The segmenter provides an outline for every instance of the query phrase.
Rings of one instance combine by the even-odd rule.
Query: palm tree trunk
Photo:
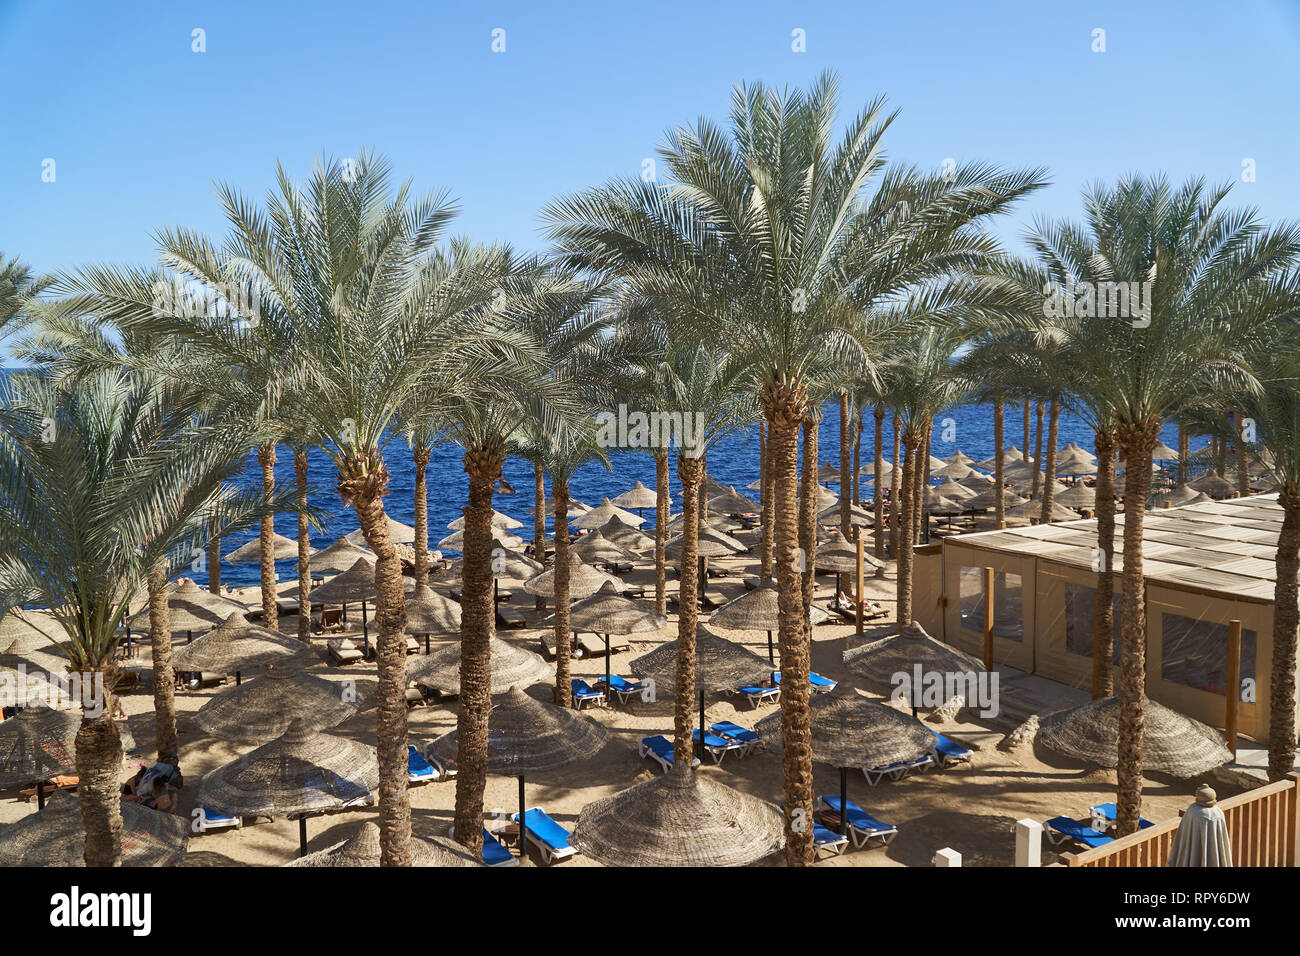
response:
[[[897,596],[898,604],[897,623],[900,629],[908,627],[912,620],[912,588],[913,550],[911,540],[913,497],[913,488],[917,484],[918,448],[920,437],[914,427],[909,422],[903,430],[903,489],[900,496],[900,504],[904,506],[899,510],[900,524],[907,531],[900,535],[897,557]]]
[[[1178,425],[1178,450],[1179,454],[1178,473],[1178,482],[1180,486],[1186,483],[1188,476],[1188,465],[1187,460],[1189,451],[1190,437],[1184,423],[1180,421]]]
[[[378,684],[376,692],[376,732],[379,773],[378,809],[381,834],[381,859],[384,866],[411,866],[411,836],[410,806],[407,791],[408,775],[406,677],[405,603],[401,564],[391,539],[382,500],[388,492],[388,473],[377,453],[372,452],[366,459],[346,461],[347,471],[339,480],[339,493],[352,502],[367,544],[377,557],[375,572],[375,624],[378,630],[376,650]]]
[[[458,739],[456,792],[454,818],[455,839],[475,855],[481,854],[483,802],[488,762],[488,724],[491,707],[491,643],[495,629],[492,566],[492,496],[495,480],[505,459],[504,443],[498,440],[467,446],[463,463],[469,479],[469,501],[465,511],[464,546],[462,565],[462,613],[459,711],[457,721]],[[537,510],[544,516],[544,507]]]
[[[1027,395],[1022,406],[1023,420],[1022,455],[1028,457],[1030,453],[1031,437],[1031,400]]]
[[[779,642],[783,677],[781,699],[783,793],[786,822],[786,858],[788,865],[805,866],[813,863],[812,819],[813,782],[809,698],[810,650],[803,625],[804,611],[798,562],[797,494],[798,432],[808,406],[807,391],[802,386],[779,383],[768,386],[762,400],[769,427],[769,471],[774,490],[774,567],[777,575],[779,612]]]
[[[1043,429],[1044,405],[1040,400],[1036,405],[1036,425],[1034,435],[1033,470],[1031,498],[1035,498],[1039,495],[1041,484]]]
[[[534,463],[534,559],[544,567],[548,564],[546,556],[545,524],[546,520],[544,476],[544,469],[541,463]],[[539,615],[545,610],[545,598],[538,595],[535,599],[535,609]]]
[[[1122,422],[1117,429],[1117,439],[1124,452],[1126,466],[1124,498],[1125,518],[1122,587],[1122,634],[1119,703],[1120,718],[1117,777],[1117,827],[1119,836],[1137,832],[1141,808],[1145,695],[1145,647],[1146,625],[1142,549],[1143,521],[1150,476],[1151,454],[1159,431],[1159,419],[1136,422]]]
[[[414,508],[414,581],[417,586],[427,585],[429,576],[428,501],[427,484],[427,468],[431,455],[431,449],[421,446],[413,449],[412,455],[415,469]]]
[[[808,641],[811,635],[810,615],[815,589],[815,565],[817,544],[818,484],[817,478],[819,445],[819,419],[806,418],[803,424],[804,446],[802,485],[803,494],[800,502],[799,519],[799,538],[805,564],[805,570],[802,580],[803,622]]]
[[[775,577],[774,557],[775,535],[775,472],[772,429],[770,423],[765,423],[766,437],[764,465],[761,470],[761,518],[760,541],[760,563],[761,577],[765,581]]]
[[[932,425],[928,423],[922,427],[920,447],[914,450],[914,460],[910,540],[914,546],[920,543],[922,524],[924,520],[925,496],[930,486],[930,440]]]
[[[1236,417],[1236,433],[1234,437],[1234,442],[1236,453],[1237,489],[1239,496],[1244,497],[1250,495],[1249,478],[1249,470],[1246,446],[1242,433],[1244,428],[1244,414],[1239,412]]]
[[[654,455],[656,474],[655,562],[655,580],[656,614],[666,615],[667,609],[666,580],[667,582],[665,548],[667,537],[667,525],[670,508],[670,498],[668,453],[666,448],[655,448]]]
[[[854,505],[860,505],[861,441],[864,428],[862,412],[858,409],[854,414],[854,436],[852,462],[852,491],[851,500]]]
[[[901,515],[906,511],[902,505],[902,497],[901,483],[903,476],[903,468],[900,457],[901,453],[901,425],[896,410],[892,416],[893,440],[893,467],[891,471],[891,498],[890,511],[891,548],[896,560],[900,550],[902,527]]]
[[[167,584],[166,566],[160,563],[151,568],[148,581],[150,633],[151,639],[156,737],[156,749],[159,759],[176,765],[179,755],[174,691],[175,683],[172,661],[172,637],[168,597],[165,592]]]
[[[312,620],[310,603],[307,597],[311,589],[310,541],[308,517],[305,512],[307,501],[308,457],[305,449],[294,453],[294,462],[298,504],[300,509],[297,519],[297,545],[298,549],[297,562],[299,595],[298,638],[304,642],[309,641]]]
[[[1040,523],[1045,524],[1050,523],[1055,485],[1055,473],[1060,410],[1059,399],[1055,396],[1050,400],[1049,427],[1047,439],[1046,459]]]
[[[554,595],[555,611],[554,636],[556,643],[556,683],[554,691],[554,701],[557,706],[569,707],[572,697],[570,658],[570,575],[569,534],[567,522],[567,511],[569,504],[569,491],[567,479],[561,475],[552,475],[552,492],[554,500],[554,534],[555,544]]]
[[[221,589],[221,538],[214,534],[208,539],[208,588],[211,593],[219,594]],[[212,528],[215,532],[215,521]]]
[[[883,560],[885,552],[883,513],[883,467],[882,456],[884,408],[878,404],[874,410],[874,455],[873,490],[874,531],[875,535],[874,554],[877,559]]]
[[[851,540],[851,514],[852,496],[854,485],[850,441],[849,403],[847,390],[841,390],[839,402],[840,487],[839,513],[842,536],[846,542]]]
[[[1272,663],[1270,682],[1269,777],[1274,781],[1284,778],[1293,769],[1296,752],[1296,679],[1297,627],[1300,622],[1300,606],[1298,602],[1298,578],[1300,574],[1300,485],[1286,482],[1279,490],[1279,498],[1284,514],[1275,560],[1275,588]],[[1228,693],[1239,693],[1239,688],[1228,688]]]
[[[123,753],[116,723],[113,718],[114,696],[107,688],[108,682],[101,670],[81,675],[83,679],[104,679],[103,709],[93,716],[83,710],[82,722],[75,738],[75,766],[79,778],[78,796],[85,837],[83,858],[87,867],[120,867],[122,854],[121,778]]]
[[[1095,490],[1098,543],[1098,558],[1097,585],[1094,595],[1093,675],[1093,699],[1108,697],[1114,693],[1113,674],[1113,656],[1114,624],[1113,618],[1115,502],[1114,497],[1114,470],[1115,436],[1109,429],[1096,430],[1095,444],[1098,461],[1098,472]]]
[[[703,461],[697,457],[678,456],[678,475],[682,486],[683,522],[681,536],[678,643],[676,669],[674,710],[674,766],[682,773],[689,772],[694,757],[693,732],[697,689],[696,666],[696,635],[698,623],[699,577],[698,542],[699,526],[699,493],[705,469]]]
[[[275,573],[274,542],[274,515],[267,515],[261,519],[260,526],[259,548],[261,596],[263,613],[263,626],[273,630],[278,630],[278,612]],[[257,458],[261,468],[264,495],[270,496],[274,490],[275,481],[274,468],[276,461],[276,450],[274,442],[258,446]]]
[[[999,529],[1005,526],[1004,436],[1004,408],[1002,400],[994,402],[995,460],[994,477],[995,525]]]

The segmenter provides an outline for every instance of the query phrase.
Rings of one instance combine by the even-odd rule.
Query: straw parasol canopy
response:
[[[974,465],[975,461],[959,449],[942,461],[946,464],[960,464],[968,466]]]
[[[1228,498],[1236,492],[1236,487],[1224,477],[1211,472],[1187,483],[1188,487],[1214,498]]]
[[[706,473],[701,484],[704,494],[704,499],[708,499],[725,493],[728,489],[722,485],[711,475]]]
[[[395,544],[412,544],[415,539],[415,533],[413,528],[395,520],[389,516],[385,515],[388,527],[390,543]],[[359,528],[345,536],[348,541],[359,546],[367,544],[363,529]]]
[[[194,723],[205,733],[225,739],[259,743],[274,739],[285,733],[294,721],[301,720],[304,728],[313,731],[335,726],[358,712],[358,704],[345,699],[346,685],[299,671],[275,668],[251,681],[228,688],[211,697],[193,716]]]
[[[373,564],[377,562],[376,554],[354,543],[342,536],[333,544],[313,555],[311,561],[312,574],[340,574],[352,568],[359,558],[367,560]]]
[[[169,584],[165,589],[168,601],[172,631],[207,631],[224,623],[231,613],[247,614],[249,609],[241,603],[212,593],[201,588],[191,579],[183,579],[177,583]],[[149,609],[147,605],[130,619],[130,627],[145,629],[149,627]]]
[[[1188,779],[1208,772],[1233,760],[1220,733],[1207,725],[1148,698],[1145,702],[1143,741],[1143,769]],[[1116,768],[1120,718],[1118,698],[1111,696],[1042,717],[1036,740],[1048,750],[1063,756],[1108,768]]]
[[[261,555],[260,538],[254,538],[224,556],[224,560],[231,563],[252,562],[260,561]],[[272,537],[272,552],[275,560],[297,559],[298,555],[298,542],[275,532]]]
[[[956,480],[965,478],[972,474],[973,469],[963,463],[953,463],[949,464],[941,463],[938,467],[932,468],[931,475],[935,477],[939,477]]]
[[[617,516],[613,516],[603,525],[598,530],[605,538],[613,543],[630,551],[639,552],[652,549],[655,545],[655,539],[643,533],[632,526],[621,521]]]
[[[375,747],[342,737],[313,731],[307,721],[297,717],[284,734],[204,776],[198,789],[197,804],[233,815],[250,816],[254,815],[279,816],[330,810],[365,797],[378,786],[379,774]]]
[[[55,710],[42,704],[32,704],[0,724],[0,787],[8,787],[46,780],[56,775],[75,773],[75,738],[81,724],[80,712]]]
[[[637,481],[632,488],[610,500],[613,505],[623,509],[634,509],[653,508],[657,507],[657,492],[644,486],[641,482]],[[670,500],[667,506],[672,506]]]
[[[1054,495],[1053,502],[1078,510],[1086,509],[1090,510],[1096,507],[1096,494],[1094,488],[1080,483]]]
[[[843,653],[843,662],[850,671],[876,685],[894,687],[893,675],[900,673],[912,674],[916,666],[920,666],[923,672],[937,672],[947,674],[980,673],[984,671],[983,664],[961,651],[929,635],[920,624],[914,621],[899,633],[848,650]]]
[[[583,513],[570,523],[576,528],[590,530],[597,530],[612,517],[617,516],[624,523],[638,528],[644,523],[644,519],[631,512],[615,506],[609,498],[605,498],[600,505]]]
[[[968,509],[963,503],[959,503],[937,494],[932,489],[926,491],[925,500],[925,507],[928,512],[935,515],[956,514]]]
[[[774,582],[768,581],[719,607],[707,620],[711,627],[730,630],[744,630],[773,631],[779,629],[779,592]],[[813,625],[827,619],[828,613],[814,604],[809,610]]]
[[[824,486],[817,486],[815,506],[817,511],[821,511],[838,504],[839,497],[828,491]],[[802,486],[801,484],[799,495],[800,501],[802,498]]]
[[[850,526],[863,527],[870,527],[874,522],[874,516],[858,505],[854,504],[850,508]],[[816,517],[816,523],[820,525],[832,524],[838,526],[840,521],[840,515],[839,504],[818,513]]]
[[[489,719],[488,772],[515,776],[552,770],[595,756],[608,744],[612,737],[604,726],[579,711],[534,699],[517,686],[511,686],[505,693],[495,697]],[[454,730],[436,739],[431,746],[435,754],[455,755],[458,742],[458,731]]]
[[[498,539],[493,546],[493,563],[495,576],[500,579],[525,581],[541,572],[545,568],[542,564],[509,548]],[[449,573],[458,577],[462,574],[463,559],[457,559],[449,564]]]
[[[406,596],[406,633],[449,636],[459,635],[461,627],[461,605],[423,584]]]
[[[584,513],[590,510],[590,506],[576,499],[570,499],[568,503],[567,512],[567,517],[573,517]],[[555,508],[555,501],[553,497],[546,497],[543,502],[543,510],[547,516],[553,515]],[[535,516],[535,507],[527,509],[527,514]]]
[[[493,528],[494,546],[510,550],[520,547],[525,543],[521,537],[509,533],[499,528]],[[437,544],[437,548],[464,552],[464,530],[458,530],[440,540]]]
[[[740,514],[757,513],[760,509],[760,505],[735,490],[734,486],[730,486],[724,493],[708,500],[707,504],[710,510],[725,514]]]
[[[504,477],[498,476],[495,482],[495,494],[510,495],[516,494],[516,490]]]
[[[599,634],[624,635],[657,631],[666,626],[667,618],[654,612],[652,608],[621,595],[612,582],[607,582],[593,595],[571,605],[569,627],[575,631],[588,631]]]
[[[1093,475],[1097,473],[1097,466],[1086,461],[1075,459],[1056,463],[1054,471],[1056,475],[1075,476],[1082,476]]]
[[[935,493],[956,502],[960,502],[973,497],[977,492],[949,477],[931,489]]]
[[[909,714],[883,703],[861,696],[841,681],[830,693],[815,695],[810,702],[810,718],[813,757],[834,767],[870,768],[918,758],[934,750],[937,739],[931,731]],[[757,722],[755,729],[763,738],[779,747],[781,738],[781,714],[776,713]]]
[[[380,829],[375,823],[367,821],[358,825],[352,836],[323,850],[298,858],[284,865],[290,867],[377,867],[381,865]],[[427,838],[413,837],[410,843],[413,867],[473,867],[484,865],[453,840],[443,837]]]
[[[857,565],[857,546],[839,539],[834,543],[817,549],[814,560],[816,568],[843,573],[856,573]],[[864,548],[863,556],[864,568],[878,569],[886,565],[875,557],[870,550]]]
[[[639,555],[608,540],[599,529],[581,537],[570,549],[570,553],[579,557],[582,561],[593,564],[602,562],[607,564],[635,562],[642,559]]]
[[[1154,504],[1160,508],[1168,504],[1171,508],[1192,502],[1200,496],[1199,492],[1186,485],[1181,485],[1174,489],[1155,497]]]
[[[354,603],[374,600],[376,596],[375,581],[376,567],[374,562],[363,558],[358,558],[348,570],[333,577],[310,592],[307,600],[313,604],[331,604]]]
[[[989,489],[994,484],[994,478],[990,475],[985,475],[978,472],[972,472],[971,474],[955,482],[960,486],[976,493],[980,493]]]
[[[962,502],[964,508],[970,510],[991,509],[996,507],[995,488],[990,488]],[[1022,504],[1028,500],[1010,489],[1004,488],[1004,508],[1010,508]]]
[[[85,834],[78,797],[62,790],[51,795],[44,808],[0,829],[0,866],[51,867],[84,867]],[[189,821],[184,817],[149,809],[138,803],[127,802],[121,805],[122,825],[121,837],[122,865],[133,867],[169,867],[178,865],[184,856],[190,836]]]
[[[1041,516],[1042,501],[1031,499],[1006,511],[1008,517],[1038,520]],[[1060,504],[1054,497],[1049,514],[1049,521],[1074,521],[1080,517],[1072,510]]]
[[[736,539],[712,527],[706,525],[699,531],[697,543],[697,555],[701,557],[722,557],[740,553],[746,550],[746,546]],[[680,533],[667,541],[664,552],[673,559],[680,559],[682,546],[683,536]]]
[[[500,529],[511,530],[523,527],[523,523],[506,514],[499,511],[493,510],[492,514],[491,525],[494,529]],[[465,520],[463,516],[454,520],[447,525],[449,530],[458,531],[463,531],[465,526]]]
[[[784,846],[784,822],[777,808],[766,802],[722,784],[708,775],[677,772],[658,776],[583,807],[569,842],[590,858],[608,866],[744,866],[779,852]]]
[[[302,663],[304,658],[311,654],[311,646],[280,633],[249,622],[241,614],[233,613],[221,625],[178,649],[173,657],[173,666],[181,672],[209,672],[217,674],[232,674],[254,670],[269,665],[283,665],[292,662]]]
[[[579,556],[570,554],[569,587],[570,598],[578,600],[594,595],[607,581],[620,588],[623,583],[616,577],[601,571],[583,562]],[[524,581],[523,588],[527,593],[540,597],[553,597],[555,586],[555,568],[552,567]]]
[[[737,685],[754,683],[769,677],[772,672],[771,663],[740,645],[711,634],[699,634],[696,639],[696,690],[713,692],[733,689]],[[654,679],[660,699],[675,693],[678,646],[677,639],[664,643],[631,662],[629,667],[636,676]]]
[[[743,523],[729,518],[716,515],[701,516],[699,524],[701,531],[710,529],[728,536],[732,532],[744,528]],[[680,535],[685,525],[685,514],[679,514],[665,524],[665,532],[670,536]]]
[[[838,483],[840,480],[840,472],[838,468],[832,465],[829,461],[825,461],[819,467],[817,473],[817,480],[823,482],[834,482]]]
[[[491,679],[491,694],[501,694],[513,686],[525,686],[552,678],[554,671],[540,656],[494,636],[490,641]],[[459,694],[461,645],[457,641],[435,649],[429,654],[411,658],[407,667],[407,679],[411,683],[450,695]]]
[[[0,621],[0,647],[12,653],[25,653],[32,650],[53,651],[53,646],[66,639],[66,634],[56,620],[46,612],[30,611],[13,607]]]
[[[1158,461],[1177,461],[1180,457],[1177,451],[1160,440],[1152,451],[1152,459]]]

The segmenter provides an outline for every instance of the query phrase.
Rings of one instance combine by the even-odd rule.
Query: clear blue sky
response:
[[[1258,206],[1269,220],[1300,218],[1300,2],[1253,2],[872,2],[446,3],[330,2],[72,3],[0,0],[0,72],[7,99],[0,162],[0,250],[45,271],[103,259],[138,263],[152,259],[151,231],[170,223],[223,231],[210,183],[220,178],[260,197],[278,156],[295,174],[305,174],[317,153],[352,156],[362,144],[386,154],[418,190],[448,189],[464,206],[456,228],[477,237],[540,247],[536,213],[548,197],[639,170],[666,128],[702,115],[725,116],[730,89],[740,80],[806,85],[826,67],[839,73],[845,113],[884,93],[902,112],[887,140],[891,159],[937,167],[947,158],[1047,167],[1054,182],[997,231],[1011,241],[1033,214],[1075,216],[1082,185],[1135,170],[1235,182],[1234,202]],[[1257,161],[1257,182],[1240,181],[1245,157]],[[506,52],[491,52],[493,28],[506,30]],[[194,28],[206,32],[206,53],[191,52]],[[805,30],[807,52],[791,52],[794,29]],[[55,159],[56,182],[41,182],[44,159]],[[1095,28],[1105,29],[1106,52],[1092,52]]]

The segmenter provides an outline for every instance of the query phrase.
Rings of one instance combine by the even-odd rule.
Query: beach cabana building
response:
[[[1243,736],[1264,740],[1268,733],[1274,588],[1274,558],[1283,515],[1274,494],[1153,510],[1144,515],[1143,552],[1147,621],[1146,690],[1149,697],[1212,726],[1222,728],[1226,723],[1230,621],[1241,621],[1237,726]],[[993,662],[1085,689],[1092,689],[1093,602],[1101,566],[1094,519],[960,535],[917,550],[916,619],[937,638],[982,659],[984,640],[985,568],[993,571]],[[1123,514],[1117,516],[1114,568],[1116,636],[1120,632]]]

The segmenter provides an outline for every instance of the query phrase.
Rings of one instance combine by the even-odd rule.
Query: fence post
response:
[[[1015,827],[1016,838],[1015,859],[1015,867],[1041,867],[1041,841],[1043,829],[1042,824],[1034,820],[1026,818],[1017,821]]]
[[[1240,669],[1242,626],[1241,620],[1229,620],[1229,629],[1225,711],[1225,733],[1227,745],[1235,760],[1237,756],[1238,729],[1238,703],[1241,695],[1240,680]]]
[[[935,867],[962,867],[962,858],[960,853],[950,848],[944,848],[936,851],[932,861]]]
[[[992,671],[993,663],[994,596],[994,569],[990,567],[984,567],[982,581],[984,618],[983,623],[983,650],[985,671]]]

